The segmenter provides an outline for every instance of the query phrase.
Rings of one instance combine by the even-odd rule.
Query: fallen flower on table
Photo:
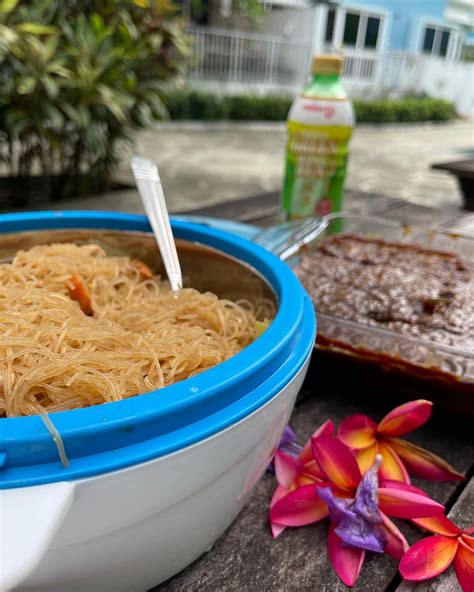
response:
[[[365,415],[360,414],[349,417],[342,422],[336,438],[334,422],[328,420],[316,430],[303,448],[296,443],[296,436],[290,427],[285,432],[274,458],[275,473],[278,483],[270,504],[270,523],[274,538],[278,537],[286,527],[299,527],[329,518],[328,554],[335,571],[343,582],[350,587],[356,582],[368,551],[386,553],[399,560],[403,558],[403,568],[411,579],[426,579],[442,572],[453,561],[463,591],[473,592],[474,554],[473,529],[462,531],[450,522],[443,513],[443,506],[431,498],[422,490],[410,484],[408,472],[433,480],[461,480],[463,476],[443,460],[430,452],[398,438],[422,425],[429,419],[432,405],[431,401],[419,400],[399,406],[386,415],[378,424]],[[388,516],[407,519],[437,534],[415,544],[409,551],[407,540]],[[432,545],[437,553],[416,554],[417,545]],[[433,543],[422,543],[432,538],[438,539]],[[444,543],[438,540],[443,537],[450,540]],[[412,548],[415,559],[409,557]]]
[[[328,554],[335,571],[346,585],[354,586],[364,561],[366,550],[386,552],[399,560],[408,547],[405,538],[388,516],[403,518],[427,517],[443,512],[444,507],[416,487],[404,483],[382,482],[379,486],[377,473],[382,457],[374,459],[374,465],[363,478],[354,455],[348,447],[333,436],[334,426],[329,420],[318,429],[297,458],[278,452],[275,457],[276,476],[279,484],[272,499],[270,507],[270,520],[274,537],[278,536],[286,527],[304,526],[331,517],[328,538]]]
[[[355,453],[360,468],[363,474],[373,465],[376,454],[381,454],[383,459],[380,469],[380,475],[382,479],[402,481],[410,483],[409,473],[428,480],[438,480],[442,481],[463,480],[464,476],[439,457],[432,453],[412,443],[398,438],[425,424],[431,415],[432,402],[425,400],[416,400],[396,407],[377,424],[368,415],[358,414],[349,416],[340,423],[337,437]]]
[[[297,443],[297,437],[295,433],[289,425],[287,425],[281,437],[278,445],[277,450],[293,456],[298,456],[301,451],[302,451],[303,447]],[[267,471],[274,474],[274,460],[272,460],[268,466]]]
[[[443,515],[413,520],[417,525],[435,534],[422,539],[407,550],[400,563],[400,572],[404,579],[417,582],[433,578],[441,574],[453,563],[458,580],[463,592],[474,592],[474,526],[466,530],[461,529]]]

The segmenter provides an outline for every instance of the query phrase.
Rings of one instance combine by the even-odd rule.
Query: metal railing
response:
[[[236,85],[252,86],[252,92],[265,92],[280,87],[295,92],[302,88],[308,79],[312,48],[309,43],[302,43],[297,40],[245,31],[207,27],[200,27],[189,30],[194,46],[194,58],[188,70],[189,78],[199,81],[221,81],[226,87],[226,92],[234,92]],[[438,96],[455,101],[463,113],[472,113],[472,85],[463,82],[463,75],[467,82],[473,77],[471,66],[458,62],[405,52],[378,52],[347,48],[340,50],[322,46],[320,50],[325,53],[341,53],[345,58],[343,79],[351,96],[365,98],[389,95],[395,96],[410,93]]]
[[[324,47],[322,52],[327,54],[336,53],[342,55],[344,59],[343,79],[355,82],[372,82],[377,78],[378,70],[381,61],[382,55],[376,52],[361,50],[347,48],[337,51],[329,47]]]
[[[307,77],[310,57],[310,46],[288,41],[282,38],[241,31],[212,28],[192,28],[189,32],[193,42],[194,50],[194,58],[188,73],[191,78],[239,82],[254,82],[269,85],[277,85],[300,86]]]

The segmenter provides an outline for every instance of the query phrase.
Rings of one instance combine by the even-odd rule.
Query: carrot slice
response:
[[[142,261],[138,259],[132,259],[131,264],[137,269],[139,273],[141,278],[145,280],[151,279],[153,278],[153,274],[150,268]]]
[[[68,291],[69,295],[72,300],[76,300],[79,304],[84,314],[89,315],[89,316],[93,315],[92,300],[90,294],[81,277],[76,274],[73,274],[70,279],[68,285]]]

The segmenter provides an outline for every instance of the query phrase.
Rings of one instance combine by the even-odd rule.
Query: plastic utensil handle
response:
[[[54,536],[61,524],[73,500],[74,486],[71,482],[59,482],[50,484],[31,487],[0,490],[0,590],[9,590],[21,584],[37,566],[46,552]]]
[[[301,247],[309,244],[318,238],[327,227],[328,221],[326,217],[287,222],[267,228],[253,238],[252,240],[271,251],[281,259],[285,261],[294,255],[297,254]]]
[[[132,160],[132,169],[139,193],[146,213],[153,230],[173,292],[179,291],[182,287],[182,274],[170,223],[162,186],[157,167],[151,160],[135,156]]]

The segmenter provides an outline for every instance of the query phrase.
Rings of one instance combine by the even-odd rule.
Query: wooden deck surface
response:
[[[211,550],[178,575],[155,588],[154,592],[234,591],[271,592],[299,591],[332,592],[347,590],[332,570],[326,552],[327,522],[296,529],[287,529],[277,540],[273,540],[268,523],[268,506],[277,482],[272,475],[264,475],[248,505]],[[408,397],[430,399],[433,394],[430,386],[414,383],[406,384],[391,380],[388,375],[367,371],[354,371],[322,353],[315,353],[304,385],[290,423],[301,441],[305,442],[315,428],[330,417],[337,423],[348,415],[357,412],[365,413],[378,420],[393,407]],[[409,436],[410,440],[440,455],[468,476],[465,482],[459,483],[431,483],[414,480],[414,485],[421,485],[432,497],[445,504],[450,516],[463,528],[474,524],[474,448],[472,424],[469,419],[450,414],[440,406],[436,405],[430,422]],[[433,209],[382,196],[346,191],[346,209],[352,212],[377,215],[411,224],[425,225],[474,234],[474,214],[467,214],[451,209]],[[359,592],[385,591],[390,592],[450,592],[460,590],[452,568],[435,581],[415,586],[402,581],[398,571],[398,563],[389,557],[369,553],[355,589]],[[219,206],[197,210],[193,213],[267,225],[276,222],[278,209],[278,194],[268,194]],[[411,544],[423,534],[404,520],[399,524]],[[449,393],[439,395],[449,399]]]

